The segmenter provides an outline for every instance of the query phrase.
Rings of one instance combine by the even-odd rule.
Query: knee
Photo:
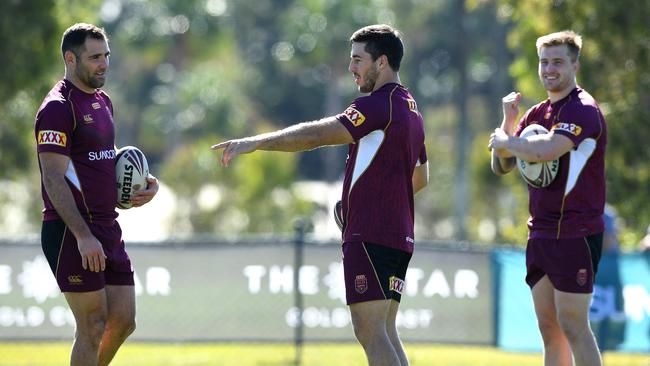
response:
[[[369,344],[373,342],[381,333],[378,329],[374,329],[368,322],[364,322],[357,320],[353,319],[353,327],[355,336],[358,341],[363,345]]]
[[[135,319],[130,319],[126,325],[125,323],[124,329],[126,334],[128,335],[132,334],[135,330],[137,326]]]
[[[551,317],[538,317],[538,327],[540,331],[543,340],[545,344],[549,344],[553,342],[557,337],[560,334],[561,330],[556,319]]]
[[[135,331],[136,327],[136,322],[134,318],[124,318],[110,321],[107,327],[109,328],[108,332],[112,334],[118,334],[122,337],[126,338]]]
[[[356,338],[361,344],[365,344],[369,342],[371,335],[367,328],[361,324],[353,322],[353,326],[354,334]]]
[[[90,314],[84,319],[78,319],[75,334],[77,339],[79,339],[91,344],[95,347],[98,347],[103,336],[106,326],[106,318],[105,314]]]
[[[588,319],[570,313],[568,314],[559,314],[558,319],[559,325],[562,330],[570,342],[575,340],[581,337],[589,328]]]

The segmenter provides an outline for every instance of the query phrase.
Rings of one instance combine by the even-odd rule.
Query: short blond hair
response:
[[[570,57],[572,62],[576,62],[579,58],[582,45],[582,36],[579,34],[571,30],[563,30],[565,31],[555,32],[539,37],[536,42],[536,47],[539,55],[539,53],[542,47],[556,46],[565,44],[568,48]]]

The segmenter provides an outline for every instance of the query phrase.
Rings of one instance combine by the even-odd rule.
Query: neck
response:
[[[567,88],[560,91],[555,92],[551,91],[547,91],[548,97],[552,104],[564,98],[570,94],[572,90],[577,86],[574,82],[572,85]]]
[[[73,73],[69,72],[66,70],[64,78],[69,81],[76,87],[86,93],[91,94],[95,93],[96,89],[88,86],[76,77]]]
[[[401,82],[399,76],[397,72],[390,72],[380,76],[375,84],[373,91],[377,90],[384,86],[385,84],[392,83],[396,83],[401,85]]]

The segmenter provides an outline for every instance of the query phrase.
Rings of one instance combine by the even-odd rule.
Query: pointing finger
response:
[[[213,150],[224,149],[228,147],[232,142],[230,139],[229,141],[225,141],[211,146],[212,151]]]

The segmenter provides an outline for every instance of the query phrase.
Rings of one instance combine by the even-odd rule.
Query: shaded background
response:
[[[350,33],[362,26],[378,22],[391,23],[404,33],[406,52],[401,72],[402,82],[411,89],[425,118],[432,184],[417,197],[417,230],[419,238],[524,245],[527,213],[525,185],[516,173],[502,179],[490,173],[486,137],[501,121],[501,97],[514,89],[523,92],[525,109],[546,96],[537,79],[536,38],[543,33],[569,28],[584,34],[585,40],[578,82],[597,98],[608,120],[610,134],[607,159],[608,200],[619,213],[623,247],[634,249],[650,223],[649,157],[650,31],[647,26],[650,9],[648,2],[573,1],[441,0],[364,1],[312,0],[166,0],[154,1],[132,0],[13,0],[0,3],[0,80],[0,237],[19,237],[40,232],[40,188],[32,128],[35,113],[46,92],[64,74],[59,45],[62,31],[76,21],[94,22],[106,28],[111,38],[111,66],[106,87],[114,102],[118,146],[137,145],[146,153],[152,171],[165,185],[156,208],[139,212],[147,221],[156,220],[142,240],[196,236],[281,233],[290,233],[292,219],[300,215],[313,218],[316,234],[336,238],[335,228],[327,222],[331,206],[339,194],[346,147],[324,148],[300,154],[260,153],[242,157],[229,169],[222,169],[208,146],[220,140],[266,131],[340,112],[359,94],[348,71]]]
[[[292,267],[287,247],[297,218],[309,220],[309,241],[329,244],[307,248],[304,265],[321,273],[319,294],[304,294],[311,318],[342,326],[306,328],[306,340],[352,338],[344,305],[328,296],[325,275],[338,261],[338,231],[331,217],[331,208],[339,197],[347,147],[332,147],[296,154],[263,152],[239,157],[228,170],[220,167],[210,145],[222,140],[271,130],[341,112],[359,94],[348,70],[349,37],[354,30],[371,23],[388,23],[403,31],[406,52],[399,75],[416,99],[426,122],[426,142],[431,171],[430,184],[416,198],[416,231],[421,249],[410,272],[454,290],[454,275],[468,268],[479,273],[481,291],[474,301],[466,293],[459,303],[440,294],[410,296],[401,328],[408,341],[489,344],[516,350],[539,349],[529,293],[523,282],[522,248],[526,240],[527,198],[526,186],[516,172],[500,179],[489,170],[488,135],[501,122],[501,97],[516,89],[524,94],[522,111],[547,96],[537,78],[536,37],[569,27],[585,35],[578,82],[598,100],[610,126],[607,162],[608,200],[612,207],[613,244],[603,262],[591,314],[594,328],[604,349],[649,352],[650,288],[647,283],[648,253],[616,253],[636,251],[650,221],[650,127],[650,27],[650,3],[642,1],[512,0],[156,0],[2,0],[0,4],[0,194],[0,339],[71,338],[71,319],[60,293],[43,279],[52,279],[37,247],[42,205],[33,131],[34,116],[45,94],[64,73],[59,44],[62,32],[74,22],[90,22],[105,27],[110,37],[111,65],[105,89],[114,101],[118,146],[136,145],[146,153],[152,173],[162,181],[156,200],[141,208],[121,211],[119,220],[134,258],[139,281],[140,325],[133,339],[154,339],[158,336],[182,336],[173,340],[293,339],[288,322],[294,292],[281,285],[272,293],[270,271],[286,280]],[[215,320],[208,309],[230,290],[238,294],[229,305],[235,319]],[[244,269],[262,265],[269,279],[259,293],[251,292]],[[196,283],[209,287],[208,294],[195,302],[195,314],[175,314],[178,305],[197,295]],[[436,324],[450,329],[439,333],[409,327]],[[466,322],[482,310],[491,313],[483,322]],[[250,323],[251,319],[269,322],[262,328]],[[204,272],[208,266],[233,270]],[[255,243],[249,251],[241,243]],[[237,326],[250,324],[249,332]],[[503,251],[503,242],[514,247]]]

